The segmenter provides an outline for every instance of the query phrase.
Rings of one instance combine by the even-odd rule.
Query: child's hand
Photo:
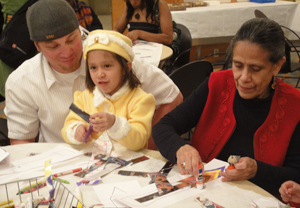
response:
[[[84,142],[84,139],[87,133],[89,126],[82,124],[78,126],[75,133],[75,138],[77,141]],[[87,139],[87,141],[91,141],[92,139],[91,135],[89,135]]]
[[[300,185],[292,181],[286,181],[286,182],[282,184],[279,190],[280,193],[283,201],[286,202],[292,201],[296,203],[300,203]]]
[[[115,115],[113,114],[108,113],[104,112],[98,112],[100,113],[96,113],[90,116],[90,123],[93,127],[93,130],[96,131],[101,132],[99,131],[104,131],[111,128],[115,121]]]

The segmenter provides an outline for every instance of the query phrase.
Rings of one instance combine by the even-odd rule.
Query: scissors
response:
[[[89,121],[90,115],[83,111],[79,108],[73,103],[72,103],[69,108],[71,110],[79,116],[88,123],[89,123]],[[84,139],[84,143],[87,143],[87,139],[90,134],[92,133],[93,127],[94,126],[90,125],[88,130]]]

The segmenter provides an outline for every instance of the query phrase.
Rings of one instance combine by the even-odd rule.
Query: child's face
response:
[[[111,95],[112,95],[116,92],[122,87],[123,81],[123,69],[121,65],[117,60],[115,56],[110,52],[101,50],[95,50],[88,52],[87,59],[90,74],[92,79],[94,83],[98,88],[100,90],[104,93]]]

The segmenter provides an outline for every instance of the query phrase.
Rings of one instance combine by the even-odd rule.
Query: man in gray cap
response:
[[[10,75],[6,83],[6,105],[5,112],[8,122],[8,136],[12,144],[18,144],[22,143],[33,142],[39,132],[39,142],[64,142],[60,131],[63,127],[64,121],[69,111],[69,107],[73,100],[74,91],[78,90],[83,91],[85,88],[85,63],[82,56],[82,41],[77,16],[69,4],[64,0],[39,0],[27,11],[27,22],[31,39],[35,42],[37,49],[41,52],[31,59],[26,61]],[[159,69],[151,65],[145,63],[136,57],[133,62],[133,69],[136,75],[141,80],[143,90],[154,95],[156,100],[156,112],[153,119],[154,124],[164,115],[171,110],[182,101],[182,96],[175,84]]]

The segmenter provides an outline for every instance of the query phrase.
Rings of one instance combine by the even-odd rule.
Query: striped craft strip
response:
[[[0,118],[4,118],[5,116],[4,112],[5,102],[0,102]]]

